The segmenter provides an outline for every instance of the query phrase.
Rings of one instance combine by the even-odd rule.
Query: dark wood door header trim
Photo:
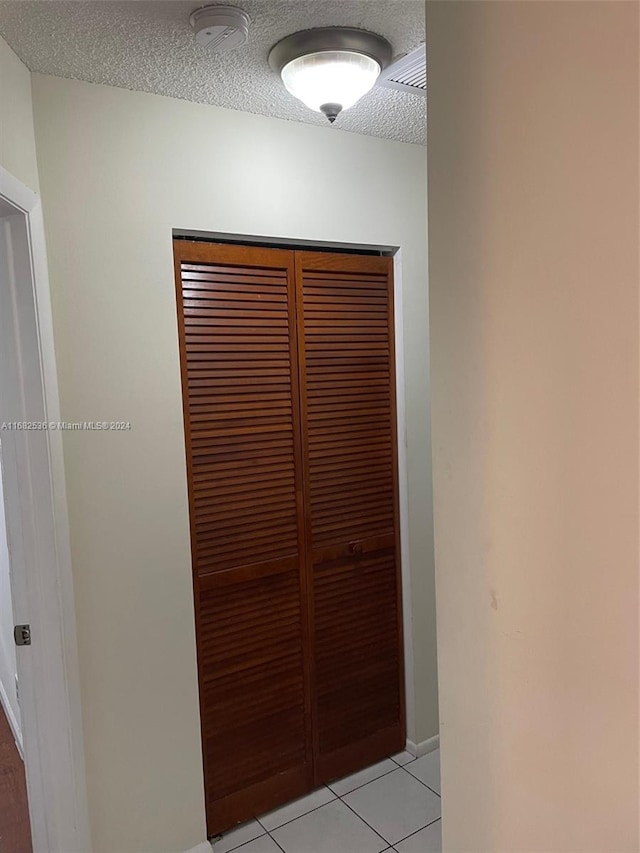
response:
[[[392,257],[396,255],[400,247],[396,246],[338,243],[321,243],[314,241],[298,240],[291,238],[278,238],[266,236],[252,236],[229,234],[212,234],[208,232],[200,232],[174,229],[173,234],[174,241],[185,241],[193,243],[203,243],[211,245],[234,245],[255,248],[261,247],[299,251],[320,252],[332,254],[348,254],[362,256],[370,255],[375,256]]]

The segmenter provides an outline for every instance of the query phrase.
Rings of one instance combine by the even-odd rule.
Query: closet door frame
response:
[[[400,566],[399,574],[401,586],[403,653],[403,673],[404,689],[401,697],[409,748],[415,747],[410,738],[415,739],[415,705],[414,667],[408,517],[408,466],[406,444],[406,408],[404,379],[405,371],[403,319],[403,276],[402,247],[390,244],[344,243],[282,238],[271,235],[254,235],[225,232],[213,232],[184,229],[174,229],[172,233],[173,240],[180,239],[232,248],[240,246],[269,249],[353,254],[388,257],[392,260],[391,301],[393,313],[393,328],[395,387],[395,417],[393,427],[395,433],[397,506],[398,510],[397,544]],[[183,321],[178,310],[179,323]],[[196,593],[194,576],[194,598]],[[296,298],[296,314],[298,309]]]

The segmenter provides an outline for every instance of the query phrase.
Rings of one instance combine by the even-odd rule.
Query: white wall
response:
[[[397,143],[106,87],[36,75],[33,80],[38,151],[48,244],[62,410],[65,420],[131,420],[131,433],[66,433],[65,452],[77,608],[88,781],[95,853],[177,852],[205,839],[181,398],[171,240],[172,228],[402,246],[403,273],[410,531],[416,688],[414,740],[424,740],[437,732],[430,465],[424,148]]]
[[[444,838],[445,853],[638,853],[638,294],[639,8],[636,3],[446,2],[427,3],[429,106],[429,228],[433,398],[433,439]]]
[[[31,93],[31,73],[0,36],[0,165],[33,190],[38,190],[38,174],[37,169]]]
[[[16,688],[16,676],[17,672],[16,653],[13,635],[13,628],[14,624],[8,550],[5,519],[3,488],[1,473],[1,444],[0,447],[0,700],[5,710],[15,736],[21,745],[21,728],[20,713]],[[0,269],[2,264],[0,258]]]

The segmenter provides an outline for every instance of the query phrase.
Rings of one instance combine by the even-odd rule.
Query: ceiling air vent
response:
[[[426,46],[423,44],[409,53],[394,62],[384,69],[378,81],[378,86],[416,94],[426,95]]]

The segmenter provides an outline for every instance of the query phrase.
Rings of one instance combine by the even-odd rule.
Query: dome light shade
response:
[[[285,88],[312,110],[324,113],[332,124],[340,112],[353,106],[361,97],[372,89],[382,70],[389,63],[391,56],[391,46],[385,39],[372,33],[350,28],[320,28],[293,34],[287,37],[273,47],[269,56],[269,63],[274,70],[281,75]]]
[[[323,51],[300,56],[285,65],[281,72],[283,82],[287,90],[311,109],[318,112],[330,113],[332,108],[339,107],[336,113],[351,107],[365,94],[372,89],[381,71],[381,66],[376,60],[366,55],[349,51]]]

